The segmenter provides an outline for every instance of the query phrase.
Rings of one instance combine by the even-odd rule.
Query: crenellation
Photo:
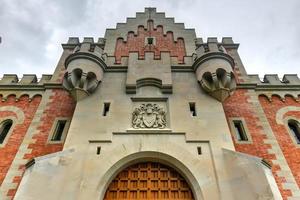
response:
[[[94,38],[92,37],[84,37],[83,40],[82,44],[83,43],[87,43],[94,44]]]
[[[1,80],[0,79],[0,84],[9,84],[18,83],[19,80],[17,75],[15,74],[4,74]]]
[[[203,39],[204,38],[196,38],[195,41],[196,47],[200,45],[203,45],[204,44]]]
[[[101,45],[105,45],[105,38],[100,38],[99,36],[97,43],[97,44]]]
[[[20,81],[19,80],[19,84],[25,85],[30,84],[34,84],[32,83],[36,84],[37,82],[37,76],[34,74],[24,74]]]
[[[80,37],[69,37],[67,44],[75,44],[76,45],[80,43],[79,38]]]
[[[247,76],[248,80],[247,81],[254,84],[258,84],[262,82],[261,81],[258,74],[250,74]]]
[[[70,37],[68,40],[68,42],[64,44],[62,44],[63,49],[68,49],[73,51],[74,52],[82,51],[89,52],[89,51],[93,52],[96,47],[98,47],[102,49],[104,49],[105,43],[105,39],[103,38],[98,38],[98,40],[95,44],[93,37],[84,37],[81,43],[80,40],[78,37]]]
[[[207,40],[208,51],[213,52],[219,52],[219,48],[220,44],[219,46],[218,41],[216,37],[209,37]]]
[[[232,38],[233,37],[223,37],[222,40],[222,44],[235,44]]]
[[[275,85],[281,84],[284,82],[281,82],[277,74],[266,74],[263,79],[263,83],[267,83]]]
[[[0,81],[0,87],[3,86],[16,86],[20,85],[25,86],[31,86],[42,85],[45,83],[50,82],[52,75],[45,75],[44,73],[40,79],[34,74],[24,74],[22,78],[19,79],[17,75],[15,74],[4,74],[2,79]]]
[[[50,74],[42,74],[42,76],[38,83],[41,84],[43,84],[50,81],[52,77],[52,75]]]
[[[280,79],[278,75],[278,74],[265,74],[262,82],[260,78],[259,79],[259,75],[255,74],[249,74],[245,80],[246,81],[242,83],[239,85],[250,84],[254,84],[258,86],[288,86],[294,85],[295,86],[300,87],[300,80],[297,74],[285,74],[281,81]],[[273,87],[271,88],[274,89]]]
[[[282,81],[288,84],[296,84],[300,85],[300,80],[298,76],[296,75],[298,74],[285,74],[283,77]]]
[[[196,74],[197,79],[200,84],[201,88],[208,94],[218,100],[222,102],[233,93],[236,88],[236,80],[234,72],[233,74],[234,63],[234,59],[228,54],[226,50],[218,41],[216,37],[209,37],[206,44],[198,44],[198,48],[196,50],[197,56],[193,63],[193,67]]]
[[[210,43],[218,43],[218,38],[216,37],[208,37],[207,40],[208,45]]]

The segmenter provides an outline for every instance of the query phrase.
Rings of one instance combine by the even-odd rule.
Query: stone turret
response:
[[[69,91],[76,101],[80,100],[92,94],[95,90],[103,78],[103,74],[106,68],[106,65],[102,57],[103,49],[96,43],[94,43],[93,38],[84,38],[83,42],[79,44],[79,38],[69,38],[68,44],[76,44],[73,53],[66,58],[65,65],[67,71],[64,76],[63,85],[65,89]]]
[[[197,44],[198,48],[196,50],[197,56],[194,62],[193,67],[196,74],[198,80],[203,90],[216,99],[222,102],[234,91],[236,87],[236,83],[235,78],[233,71],[234,61],[232,57],[227,54],[226,50],[223,46],[222,43],[218,43],[217,38],[208,38],[207,43],[203,43],[202,39],[198,39]]]

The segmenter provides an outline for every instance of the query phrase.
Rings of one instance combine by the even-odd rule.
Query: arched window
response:
[[[291,134],[292,133],[296,140],[297,144],[300,144],[300,131],[299,122],[298,122],[294,120],[289,120],[288,122],[288,126],[290,130]]]
[[[13,123],[13,121],[9,119],[4,121],[0,124],[0,143],[1,145],[4,141]]]

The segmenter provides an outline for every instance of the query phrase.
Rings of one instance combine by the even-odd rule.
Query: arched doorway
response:
[[[168,166],[155,162],[144,162],[135,164],[128,167],[122,171],[113,179],[108,188],[105,194],[104,200],[119,199],[159,199],[166,199],[190,200],[194,199],[192,191],[184,178],[174,169]]]

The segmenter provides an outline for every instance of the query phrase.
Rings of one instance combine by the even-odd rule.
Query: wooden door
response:
[[[160,200],[165,199],[190,200],[194,199],[192,192],[190,188],[184,178],[176,171],[170,167],[159,163],[149,162],[143,162],[145,163],[140,163],[130,166],[119,173],[116,177],[110,184],[107,190],[105,195],[104,200],[117,199],[127,200],[132,199],[156,199]]]

